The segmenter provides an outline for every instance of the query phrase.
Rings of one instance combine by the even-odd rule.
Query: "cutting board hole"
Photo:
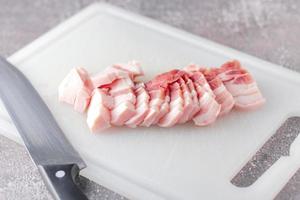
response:
[[[232,184],[238,187],[247,187],[251,185],[269,169],[280,157],[285,156],[289,156],[290,147],[299,134],[300,132],[300,117],[290,117],[285,121],[271,138],[265,143],[247,163],[237,174],[231,181]]]

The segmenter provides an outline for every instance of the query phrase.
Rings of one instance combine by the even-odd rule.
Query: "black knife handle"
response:
[[[75,164],[69,164],[65,165],[47,165],[43,166],[39,165],[38,167],[41,174],[49,190],[52,194],[55,199],[58,200],[88,200],[88,199],[85,195],[79,188],[76,181],[78,177],[79,173],[79,169],[77,165]]]

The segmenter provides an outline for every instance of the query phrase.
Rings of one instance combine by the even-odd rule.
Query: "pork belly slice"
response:
[[[235,81],[227,81],[229,82],[225,82],[226,89],[235,97],[235,96],[244,95],[250,94],[255,92],[259,90],[257,86],[257,83],[255,82],[248,84],[237,84],[233,82]]]
[[[232,61],[227,62],[223,64],[220,68],[217,69],[218,73],[218,77],[224,82],[224,81],[228,81],[233,79],[237,76],[235,75],[247,73],[247,71],[241,67],[241,66],[240,62],[236,60],[232,60]]]
[[[144,121],[143,125],[145,126],[149,126],[152,124],[157,124],[160,120],[162,118],[169,112],[170,108],[169,102],[171,100],[168,94],[170,93],[168,86],[172,84],[179,80],[185,73],[186,72],[176,69],[157,75],[154,79],[146,83],[146,87],[150,94],[151,98],[150,105],[150,109],[148,114]]]
[[[187,122],[189,119],[190,115],[192,115],[194,109],[194,103],[192,97],[192,95],[190,91],[183,78],[180,78],[178,82],[180,85],[183,95],[184,102],[183,109],[183,113],[179,120],[178,121],[179,124]]]
[[[149,100],[150,98],[147,91],[146,90],[144,84],[140,84],[136,87],[135,92],[137,101],[135,106],[136,114],[131,118],[127,121],[124,123],[129,127],[134,128],[141,124],[146,116],[149,110]]]
[[[113,109],[111,109],[111,124],[115,125],[116,126],[121,126],[132,117],[134,116],[136,112],[135,109],[136,97],[134,93],[133,89],[135,85],[131,78],[130,78],[126,77],[128,78],[123,78],[114,80],[111,84],[105,85],[104,85],[100,88],[107,88],[109,91],[109,93],[114,99],[115,104]]]
[[[114,99],[115,106],[117,106],[122,103],[127,101],[133,103],[131,104],[135,105],[137,100],[136,99],[136,94],[131,90],[130,90],[126,93],[122,94],[118,94],[114,96],[113,95]]]
[[[168,87],[165,91],[165,95],[163,103],[162,103],[159,111],[157,112],[159,112],[156,118],[153,123],[153,124],[157,124],[161,118],[167,114],[169,112],[170,108],[170,100],[169,89]]]
[[[234,94],[235,103],[235,107],[241,110],[252,110],[257,108],[261,106],[265,103],[265,99],[262,95],[256,83],[249,73],[242,75],[238,76],[234,79],[226,83],[227,86],[230,92]]]
[[[130,85],[131,78],[128,72],[114,68],[111,66],[112,67],[108,67],[103,71],[91,77],[92,82],[95,89],[96,88],[106,86],[113,83],[115,80],[122,79],[129,80],[128,84],[129,83]]]
[[[131,118],[136,114],[135,106],[130,102],[128,101],[126,101],[122,103],[115,107],[111,110],[111,124],[115,125],[116,126],[120,126],[124,125],[126,121],[127,121]]]
[[[206,126],[212,124],[216,120],[221,108],[219,104],[215,101],[211,101],[208,105],[205,105],[208,107],[201,110],[200,111],[200,112],[196,114],[193,119],[194,123],[198,126]]]
[[[160,110],[161,106],[164,101],[165,97],[165,90],[164,88],[161,88],[157,89],[148,91],[150,97],[149,106],[149,110],[143,121],[140,125],[143,126],[148,127],[156,121],[157,121],[158,116],[159,118]]]
[[[140,76],[144,75],[144,73],[139,62],[135,61],[131,61],[126,64],[114,64],[113,67],[120,70],[127,72],[130,76],[133,79],[138,76]]]
[[[239,102],[235,104],[236,109],[244,111],[248,111],[256,109],[260,107],[265,103],[265,99],[260,99],[256,101],[253,101],[253,102],[246,104],[248,103],[241,102],[243,103]],[[249,98],[248,96],[247,98]],[[253,98],[252,96],[251,98]],[[255,100],[255,97],[254,98]]]
[[[158,75],[153,79],[150,81],[146,83],[146,87],[148,91],[153,90],[154,90],[158,89],[162,87],[163,88],[167,88],[169,84],[171,84],[175,82],[185,74],[185,72],[177,69],[175,69]]]
[[[219,114],[219,116],[225,115],[231,111],[234,105],[234,99],[231,93],[227,90],[222,81],[217,75],[218,75],[217,69],[215,68],[208,68],[206,69],[201,69],[201,70],[208,82],[215,96],[216,101],[221,105],[221,110]]]
[[[193,119],[194,123],[198,126],[206,126],[212,124],[217,118],[219,114],[221,109],[221,105],[217,103],[217,102],[212,95],[202,88],[199,84],[195,83],[194,82],[196,91],[197,91],[200,108],[199,112],[194,115]]]
[[[218,71],[218,76],[223,82],[228,91],[233,95],[235,102],[235,107],[242,110],[249,110],[257,108],[264,104],[265,100],[260,91],[255,81],[248,71],[242,68],[238,61],[234,60],[226,63],[221,66]],[[247,98],[248,96],[248,100],[246,100]]]
[[[192,111],[188,117],[188,120],[191,120],[194,116],[194,115],[200,111],[200,106],[198,98],[198,95],[193,83],[192,80],[187,77],[185,77],[186,84],[188,87],[189,91],[190,91],[193,103],[193,107]]]
[[[75,101],[73,106],[75,111],[79,112],[80,113],[84,113],[87,109],[90,103],[91,99],[91,95],[90,90],[82,89],[81,89],[77,92]]]
[[[170,127],[176,124],[179,120],[183,113],[184,98],[183,97],[182,91],[180,85],[176,82],[169,86],[170,88],[170,108],[169,112],[165,115],[159,120],[158,125],[162,127]]]
[[[109,91],[112,96],[115,96],[125,94],[134,92],[132,90],[133,86],[134,88],[134,83],[130,80],[132,79],[117,79],[111,84],[106,87],[110,88],[110,91]]]
[[[194,64],[191,64],[187,66],[182,69],[187,72],[189,74],[189,78],[193,80],[192,81],[197,83],[199,84],[208,92],[213,96],[215,95],[210,87],[210,86],[205,77],[201,71],[201,67],[198,66]]]
[[[135,109],[135,115],[132,116],[129,120],[125,122],[125,125],[132,128],[135,128],[140,125],[143,121],[145,117],[149,111],[149,105],[144,103],[142,104],[141,104],[137,107]]]
[[[144,83],[139,83],[135,90],[136,97],[137,101],[136,104],[137,106],[141,104],[149,104],[150,98],[150,97],[147,90],[146,89]]]
[[[100,89],[94,89],[93,93],[89,107],[87,113],[87,122],[88,126],[92,132],[97,132],[108,128],[111,127],[110,121],[111,119],[110,109],[113,107],[113,98],[110,96],[104,91]]]
[[[221,106],[221,110],[219,114],[219,116],[222,116],[230,112],[234,106],[235,105],[235,101],[233,96],[231,94],[225,87],[223,84],[213,93],[216,95],[215,101],[216,100]],[[222,93],[221,91],[222,89]]]
[[[59,101],[64,102],[73,106],[76,111],[81,113],[85,112],[90,102],[91,95],[93,88],[88,72],[85,69],[81,68],[73,68],[69,73],[64,79],[59,86],[58,91]]]
[[[249,73],[247,73],[240,75],[236,75],[232,80],[224,82],[225,85],[233,96],[245,95],[251,93],[255,92],[259,90],[257,85],[255,81]]]

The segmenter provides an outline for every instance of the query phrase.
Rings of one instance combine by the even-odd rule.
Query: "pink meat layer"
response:
[[[135,61],[131,61],[126,64],[114,64],[113,67],[122,71],[125,71],[126,72],[133,78],[137,76],[141,76],[145,74],[144,73],[139,63],[140,62]]]
[[[156,121],[160,114],[161,105],[163,104],[165,97],[165,90],[164,88],[161,88],[157,89],[148,91],[150,97],[149,106],[149,110],[142,123],[141,122],[141,126],[145,126],[148,127],[154,123]]]
[[[183,95],[184,102],[183,109],[183,113],[182,115],[178,121],[178,123],[182,124],[183,123],[187,122],[192,114],[195,108],[194,109],[194,104],[192,94],[183,78],[182,78],[177,82],[179,82]]]
[[[248,71],[242,68],[240,63],[235,60],[226,63],[221,66],[218,70],[218,76],[223,82],[228,91],[232,94],[235,101],[235,107],[241,110],[251,110],[259,107],[265,103],[265,100],[260,91],[255,81]]]
[[[146,116],[149,110],[149,98],[150,98],[146,89],[145,88],[144,84],[140,84],[136,86],[135,92],[136,98],[137,100],[135,108],[136,112],[134,116],[124,123],[129,127],[134,128],[141,124]]]
[[[197,113],[200,111],[200,106],[198,98],[198,94],[194,86],[194,84],[191,79],[190,79],[187,77],[185,77],[185,81],[191,94],[191,95],[193,102],[193,108],[191,113],[189,114],[188,119],[189,120],[191,120],[195,115]]]
[[[131,93],[134,86],[133,80],[125,78],[123,79],[118,79],[114,81],[114,82],[107,86],[105,86],[109,88],[109,90],[110,94],[114,96],[130,93]]]
[[[176,124],[179,120],[183,113],[184,98],[183,97],[182,91],[179,84],[176,82],[170,85],[170,109],[168,113],[166,114],[159,120],[158,125],[162,127],[170,127]]]
[[[116,126],[120,126],[124,125],[126,121],[127,121],[136,114],[136,111],[134,106],[131,102],[125,101],[127,102],[124,102],[115,107],[111,110],[111,124],[115,125]]]
[[[104,87],[108,85],[113,83],[115,80],[122,79],[130,79],[128,72],[126,72],[116,69],[113,67],[109,67],[104,70],[104,71],[97,74],[91,77],[92,82],[94,87],[96,88],[100,87]]]
[[[90,102],[91,95],[93,88],[92,83],[88,74],[87,71],[82,68],[73,68],[61,83],[58,89],[59,101],[67,103],[73,106],[75,110],[81,113],[83,113],[87,108]]]
[[[135,93],[131,90],[130,89],[127,93],[116,95],[114,96],[114,100],[115,106],[117,106],[122,103],[127,101],[132,103],[134,106],[136,103],[136,98],[137,98]]]
[[[183,71],[176,69],[169,71],[158,75],[152,80],[146,83],[146,86],[147,90],[151,90],[158,89],[161,87],[163,88],[167,88],[169,84],[171,84],[175,82],[184,74],[185,74]]]
[[[198,97],[200,108],[199,112],[197,113],[196,114],[193,118],[194,123],[198,126],[206,126],[212,124],[217,118],[220,112],[221,108],[221,107],[210,93],[203,89],[199,84],[195,83],[195,87],[198,95]]]
[[[183,70],[187,72],[188,73],[190,78],[195,82],[196,82],[200,85],[208,92],[213,96],[215,96],[214,95],[211,88],[210,88],[209,84],[206,79],[202,72],[200,70],[202,69],[199,66],[192,64],[183,68]]]
[[[92,132],[95,132],[103,130],[108,128],[111,127],[110,121],[111,119],[110,109],[113,107],[113,101],[112,97],[107,94],[107,93],[100,89],[94,89],[93,94],[91,102],[87,112],[87,122],[88,126]]]
[[[111,110],[111,114],[112,118],[111,123],[116,126],[120,126],[124,125],[126,121],[127,121],[136,114],[135,108],[136,98],[136,97],[133,91],[133,82],[125,79],[119,79],[115,81],[109,86],[109,94],[113,96],[115,103],[115,107]]]
[[[222,81],[217,75],[218,75],[217,69],[211,68],[207,68],[205,69],[201,69],[201,70],[208,82],[215,96],[216,101],[221,105],[221,110],[219,114],[219,116],[225,115],[231,111],[235,103],[234,99],[231,93],[227,90]]]

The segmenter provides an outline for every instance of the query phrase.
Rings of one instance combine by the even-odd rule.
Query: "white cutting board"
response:
[[[291,155],[280,159],[250,187],[239,188],[231,184],[230,180],[269,138],[287,117],[300,114],[300,95],[299,91],[300,75],[283,68],[168,26],[105,4],[96,4],[89,7],[16,53],[9,58],[30,80],[44,99],[68,138],[85,160],[88,166],[81,174],[132,199],[231,199],[271,199],[276,195],[300,166],[300,140],[298,137],[292,146]],[[139,60],[142,64],[148,79],[158,73],[194,62],[208,66],[217,66],[232,58],[239,59],[255,77],[267,102],[265,106],[258,110],[245,113],[234,111],[211,126],[202,128],[189,124],[166,128],[153,127],[132,129],[126,128],[111,129],[101,134],[90,134],[85,121],[85,116],[75,113],[72,108],[57,101],[57,88],[60,82],[72,67],[83,66],[91,73],[99,72],[112,63],[128,61],[134,59]],[[1,133],[15,140],[20,140],[6,113],[2,111],[0,117]]]

